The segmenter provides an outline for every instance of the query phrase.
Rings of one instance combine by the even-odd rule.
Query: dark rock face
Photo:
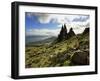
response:
[[[74,55],[73,55],[71,60],[74,64],[79,65],[89,65],[89,52],[87,51],[84,52],[82,51],[78,52],[75,52]]]
[[[65,23],[64,26],[62,26],[60,33],[58,36],[58,41],[61,41],[69,38],[73,36],[75,36],[75,34],[72,28],[70,29],[69,33],[67,33],[67,29]]]
[[[68,34],[68,38],[69,38],[73,36],[75,36],[75,34],[73,30],[73,28],[71,28]]]
[[[82,33],[84,34],[89,33],[89,28],[85,28],[84,32]]]
[[[58,36],[58,40],[60,41],[64,39],[66,39],[67,34],[67,30],[65,25],[63,26],[62,27],[60,33]]]

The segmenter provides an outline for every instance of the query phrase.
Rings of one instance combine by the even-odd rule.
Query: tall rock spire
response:
[[[65,36],[67,33],[67,29],[65,23],[64,25],[64,32]]]
[[[73,28],[70,28],[68,35],[67,34],[68,38],[69,38],[73,36],[75,36],[75,34],[73,30]]]
[[[63,24],[59,35],[58,36],[58,40],[60,41],[66,39],[67,33],[67,29],[65,23],[63,27]]]
[[[64,26],[63,24],[59,35],[58,36],[57,40],[60,42],[60,41],[69,39],[70,37],[75,36],[75,34],[73,30],[73,28],[70,28],[69,32],[67,34],[67,29],[65,23]]]

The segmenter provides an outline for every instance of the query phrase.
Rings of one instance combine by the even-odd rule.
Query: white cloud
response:
[[[87,26],[88,26],[89,28],[89,16],[79,15],[66,15],[52,14],[47,14],[49,15],[45,14],[39,14],[40,17],[38,17],[40,23],[44,23],[42,24],[48,23],[52,20],[53,23],[58,23],[58,28],[61,28],[62,26],[62,24],[66,24],[68,30],[69,32],[70,27],[71,29],[71,26],[76,34],[81,33],[82,33]],[[87,24],[88,24],[88,25],[87,25]]]
[[[43,35],[52,36],[58,36],[59,33],[61,29],[62,25],[61,26],[60,24],[58,29],[30,29],[26,31],[26,35],[28,36],[35,35],[45,36]],[[72,24],[74,25],[70,24],[66,24],[67,30],[68,33],[70,29],[72,27],[74,32],[76,33],[74,34],[78,34],[83,32],[85,28],[86,27],[90,24],[88,23],[85,25],[76,25]]]
[[[85,16],[83,15],[82,16],[78,16],[72,20],[74,21],[72,22],[86,22],[89,18],[89,16]]]
[[[66,15],[68,16],[64,15],[52,14],[47,14],[49,15],[45,14],[40,14],[38,17],[39,22],[45,24],[45,23],[49,23],[51,21],[54,23],[64,24],[65,23],[69,23],[71,18],[72,17],[68,18],[70,15]]]
[[[51,30],[47,29],[30,29],[26,31],[26,35],[28,36],[32,35],[36,35],[45,36],[43,35],[52,36],[57,36],[59,33],[60,29],[54,29],[56,30],[51,29],[53,30],[49,29]]]
[[[68,23],[79,22],[81,25],[81,22],[87,22],[89,20],[89,16],[87,15],[88,16],[82,15],[69,15],[55,14],[47,14],[41,13],[43,14],[38,13],[40,14],[36,13],[38,14],[34,14],[38,16],[38,18],[39,22],[45,24],[45,23],[49,23],[51,21],[54,23],[65,24],[63,23]]]
[[[42,13],[37,13],[27,12],[27,16],[29,17],[33,16],[37,16],[39,22],[45,24],[45,23],[49,23],[51,21],[55,23],[55,22],[58,23],[62,24],[65,23],[69,23],[73,21],[76,22],[74,21],[79,22],[85,21],[84,22],[89,19],[89,16],[87,15],[79,15],[75,14],[77,15],[63,14],[56,14]]]

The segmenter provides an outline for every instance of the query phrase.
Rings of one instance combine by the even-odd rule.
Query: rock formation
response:
[[[67,30],[65,25],[63,26],[62,27],[60,33],[58,36],[58,41],[60,41],[67,38],[66,35],[67,37]]]
[[[73,28],[70,28],[69,32],[67,32],[67,29],[65,23],[64,26],[62,26],[60,33],[58,36],[58,41],[66,40],[73,36],[75,36],[75,34],[73,30]]]
[[[85,28],[84,32],[82,33],[84,34],[89,33],[89,28]]]
[[[75,34],[73,30],[73,28],[70,28],[68,35],[67,33],[68,38],[73,37],[71,36],[75,36]]]

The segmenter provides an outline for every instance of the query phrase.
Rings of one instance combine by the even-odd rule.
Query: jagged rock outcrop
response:
[[[84,32],[82,33],[85,34],[89,33],[89,28],[85,28]]]
[[[68,39],[69,38],[73,36],[75,36],[75,34],[72,27],[71,29],[70,27],[70,30],[68,34],[67,35]]]
[[[65,25],[63,26],[62,27],[60,33],[58,36],[58,41],[60,41],[67,38],[67,32],[66,25]]]
[[[65,23],[64,26],[62,26],[60,33],[58,36],[58,41],[66,40],[73,36],[75,36],[75,32],[74,34],[73,28],[70,29],[68,33],[67,34],[67,29]]]

